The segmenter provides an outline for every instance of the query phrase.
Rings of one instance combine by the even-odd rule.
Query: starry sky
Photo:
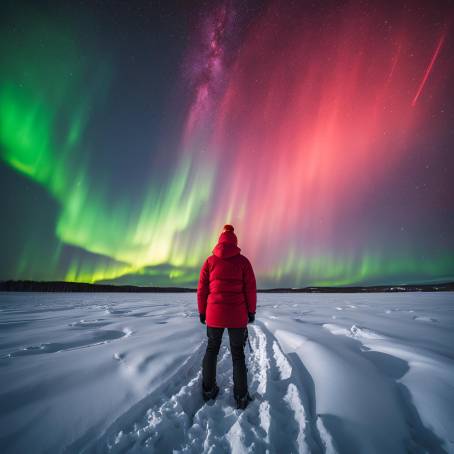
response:
[[[1,202],[0,233],[0,279],[54,280],[164,286],[195,286],[202,263],[214,247],[224,223],[234,224],[242,251],[252,262],[260,288],[318,285],[351,285],[433,283],[454,280],[454,62],[453,56],[454,8],[450,1],[234,1],[98,1],[2,1],[0,8],[0,173]]]

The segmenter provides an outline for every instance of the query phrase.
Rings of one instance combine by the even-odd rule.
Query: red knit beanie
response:
[[[236,236],[234,232],[234,228],[231,224],[228,224],[224,225],[223,230],[219,238],[219,243],[232,243],[236,245],[237,245],[238,241]]]

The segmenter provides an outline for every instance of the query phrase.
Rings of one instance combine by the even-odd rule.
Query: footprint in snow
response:
[[[125,357],[126,356],[125,353],[121,353],[115,352],[113,355],[113,359],[117,360],[118,361],[122,361]]]

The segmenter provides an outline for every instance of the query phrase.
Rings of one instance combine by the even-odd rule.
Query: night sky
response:
[[[172,286],[195,286],[203,260],[211,253],[224,223],[233,223],[241,247],[254,266],[259,287],[331,285],[430,283],[454,280],[454,10],[452,2],[222,1],[93,2],[2,1],[0,8],[0,180],[1,196],[0,241],[0,279],[54,280]]]

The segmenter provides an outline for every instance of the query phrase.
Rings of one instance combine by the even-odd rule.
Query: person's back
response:
[[[203,364],[203,385],[204,397],[215,397],[218,391],[215,381],[217,354],[218,354],[224,328],[228,328],[233,362],[234,388],[234,395],[241,409],[248,403],[247,382],[244,352],[244,344],[248,322],[254,322],[256,307],[256,283],[254,274],[251,264],[247,258],[240,253],[241,249],[237,245],[237,239],[232,225],[226,225],[211,256],[206,259],[201,270],[197,293],[198,301],[198,308],[201,322],[207,324],[208,345]]]
[[[208,326],[224,328],[246,327],[248,320],[248,313],[256,313],[256,284],[253,269],[248,259],[240,253],[241,249],[237,245],[237,239],[232,226],[226,225],[217,245],[213,250],[213,255],[207,258],[202,268],[198,288],[198,303],[199,313],[206,314],[206,322]]]

